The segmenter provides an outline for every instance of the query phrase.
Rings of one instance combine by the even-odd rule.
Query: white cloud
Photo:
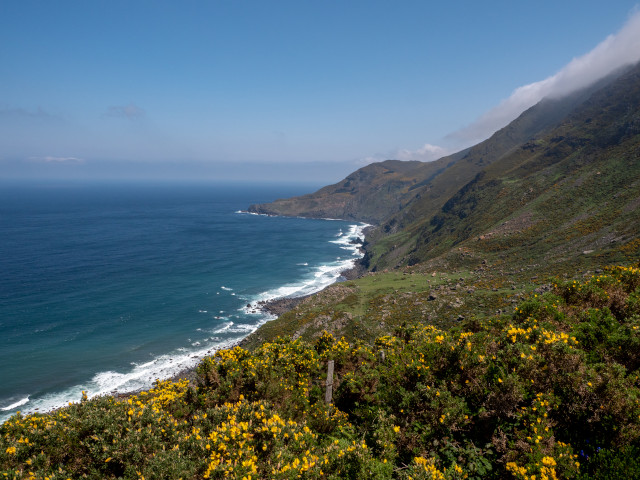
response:
[[[379,154],[361,159],[360,163],[370,163],[390,159],[432,161],[482,141],[515,119],[523,112],[546,97],[557,98],[589,86],[617,69],[640,61],[640,10],[636,9],[618,33],[609,36],[585,55],[575,58],[555,74],[543,80],[519,87],[506,99],[469,125],[446,136],[444,140],[452,148],[445,148],[427,143],[423,147],[416,150],[400,149],[385,155]]]
[[[46,119],[44,120],[57,119],[55,117],[39,107],[35,111],[31,111],[23,108],[11,108],[4,106],[0,108],[0,118],[6,118],[11,120],[28,118],[26,119]]]
[[[75,157],[69,157],[47,156],[42,157],[29,157],[29,161],[35,162],[53,164],[80,164],[84,163],[84,159]]]
[[[416,160],[427,162],[436,160],[453,152],[453,151],[439,146],[427,143],[422,147],[415,150],[404,149],[400,149],[383,154],[377,154],[359,159],[356,163],[359,165],[367,165],[373,163],[391,159],[396,160],[401,160],[405,161]]]
[[[127,104],[129,105],[121,106],[110,106],[104,116],[122,118],[133,119],[137,119],[142,117],[145,115],[145,111],[141,108],[132,103]]]
[[[403,160],[412,160],[431,161],[436,160],[452,152],[440,146],[429,144],[428,143],[416,150],[401,149],[396,152],[394,159]]]
[[[618,68],[638,62],[640,58],[640,11],[636,10],[618,33],[609,36],[588,53],[573,60],[554,75],[543,80],[517,88],[509,97],[468,126],[447,136],[447,138],[456,142],[462,148],[483,140],[516,118],[524,111],[546,97],[560,97],[592,84]]]

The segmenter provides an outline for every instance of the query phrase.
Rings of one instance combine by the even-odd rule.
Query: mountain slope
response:
[[[414,220],[393,242],[396,248],[380,249],[379,267],[405,263],[414,264],[444,253],[452,247],[466,246],[482,253],[508,251],[531,260],[563,261],[587,252],[621,260],[616,253],[629,248],[639,236],[640,173],[640,67],[636,66],[633,70],[593,94],[563,119],[560,125],[537,136],[513,149],[476,173],[474,177],[450,196],[438,199],[441,206],[431,197],[415,201],[403,215]],[[459,167],[468,161],[464,159],[454,167]],[[475,149],[485,148],[488,141]],[[392,250],[403,251],[402,257]]]
[[[489,139],[475,146],[433,162],[404,161],[390,160],[371,164],[358,170],[340,182],[323,188],[312,194],[286,199],[280,199],[268,204],[251,205],[248,210],[253,213],[320,218],[338,218],[362,221],[375,224],[385,223],[382,234],[393,233],[425,214],[425,211],[438,209],[460,188],[475,177],[482,169],[506,155],[523,143],[557,125],[578,105],[585,101],[593,92],[617,76],[618,72],[586,89],[582,90],[561,99],[545,100],[526,111],[511,124],[497,132]]]
[[[300,216],[318,218],[342,218],[377,223],[405,206],[415,195],[411,188],[427,175],[436,173],[443,168],[441,161],[426,165],[418,161],[408,162],[389,160],[381,163],[375,163],[360,169],[335,185],[324,187],[315,193],[289,199],[281,199],[269,204],[250,205],[249,212],[273,215]]]

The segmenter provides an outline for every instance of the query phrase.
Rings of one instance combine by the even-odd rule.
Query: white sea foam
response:
[[[70,387],[60,392],[45,394],[41,396],[23,398],[18,401],[8,398],[9,405],[0,408],[0,425],[22,406],[28,407],[20,410],[26,415],[37,412],[44,413],[67,405],[71,402],[78,402],[82,397],[82,392],[86,391],[88,397],[150,389],[156,380],[174,377],[185,370],[195,367],[201,359],[220,349],[229,348],[239,340],[255,330],[263,323],[262,319],[254,325],[237,324],[225,318],[226,322],[216,329],[200,329],[207,338],[189,339],[189,345],[177,348],[170,354],[164,354],[145,362],[139,363],[132,362],[130,367],[123,371],[110,370],[97,373],[87,382]]]
[[[261,216],[272,216],[274,215],[261,214],[253,212],[239,210],[233,213],[240,214],[248,215]]]
[[[306,296],[317,292],[336,282],[344,271],[354,267],[357,259],[362,257],[361,243],[364,239],[364,229],[370,225],[367,224],[350,225],[348,232],[330,242],[352,252],[351,258],[345,259],[338,258],[335,262],[320,265],[313,268],[310,274],[297,283],[289,284],[264,292],[251,299],[249,304],[239,309],[246,314],[255,315],[266,315],[261,308],[262,303],[282,298],[288,298]],[[276,317],[272,317],[262,321],[263,322]]]
[[[228,331],[234,324],[234,322],[233,321],[229,321],[224,323],[221,327],[215,330],[211,331],[211,333],[216,334],[224,333]]]
[[[341,246],[341,248],[354,251],[354,254],[362,256],[360,251],[360,244],[364,241],[364,237],[363,230],[369,225],[363,224],[365,225],[354,225],[350,226],[349,231],[335,240],[333,240],[330,242]]]
[[[228,348],[239,340],[237,335],[231,338],[223,340],[216,338],[217,342],[204,345],[189,349],[179,348],[172,354],[162,355],[150,361],[139,364],[134,364],[130,370],[123,372],[119,372],[110,370],[97,373],[91,380],[83,384],[72,386],[60,392],[52,393],[33,398],[27,397],[0,409],[7,413],[0,414],[0,424],[7,420],[21,406],[28,404],[28,408],[22,409],[23,414],[39,412],[44,413],[67,405],[71,402],[79,402],[82,396],[82,392],[86,391],[89,398],[116,393],[122,393],[151,388],[157,379],[170,378],[187,369],[195,367],[201,359],[219,349]]]
[[[228,348],[243,337],[251,333],[275,316],[261,310],[258,302],[280,298],[302,296],[316,292],[335,282],[343,271],[352,267],[357,259],[363,255],[358,244],[351,242],[355,239],[363,239],[363,229],[368,225],[352,225],[349,230],[333,242],[341,245],[352,251],[351,258],[339,260],[312,268],[308,275],[298,283],[286,285],[265,292],[252,299],[249,306],[240,309],[254,318],[255,324],[234,323],[226,317],[219,317],[220,320],[228,320],[215,330],[203,330],[213,335],[208,343],[202,339],[187,348],[181,347],[170,354],[162,355],[144,363],[134,364],[126,371],[107,371],[99,372],[87,382],[70,387],[60,392],[45,394],[41,396],[9,399],[10,404],[0,408],[0,424],[7,420],[19,407],[26,406],[22,413],[46,412],[65,406],[70,402],[77,402],[81,399],[83,390],[90,397],[115,393],[122,393],[151,388],[156,379],[170,378],[189,368],[194,368],[202,358],[220,349]],[[221,287],[229,292],[230,287]]]
[[[237,333],[251,333],[256,330],[256,328],[254,324],[237,324],[227,330],[228,332]]]
[[[224,286],[219,287],[223,290],[227,291],[231,291],[234,289]]]
[[[0,407],[0,410],[7,411],[15,409],[29,402],[29,396],[26,396],[26,397],[19,400],[5,407]]]

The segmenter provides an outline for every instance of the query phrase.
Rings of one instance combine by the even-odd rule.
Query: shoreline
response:
[[[317,292],[312,294],[295,297],[291,297],[279,298],[265,301],[261,301],[257,303],[258,308],[263,311],[274,315],[279,316],[286,313],[294,308],[305,299],[320,292]],[[360,264],[356,262],[356,265],[349,269],[342,271],[339,278],[332,284],[324,288],[328,288],[330,286],[343,281],[353,280],[362,277],[367,270]],[[248,336],[243,338],[240,343],[244,341],[250,334]]]
[[[348,222],[345,226],[340,224],[339,234],[337,226],[330,226],[327,240],[348,252],[336,251],[335,256],[303,269],[304,276],[309,269],[310,278],[305,277],[302,283],[289,279],[292,283],[273,287],[258,295],[247,297],[253,308],[237,308],[244,313],[238,313],[243,328],[232,328],[219,337],[211,337],[211,343],[206,343],[209,339],[202,340],[174,351],[155,353],[152,359],[118,367],[97,367],[94,375],[69,384],[63,388],[40,392],[36,390],[9,398],[2,404],[3,408],[0,412],[1,424],[20,410],[24,414],[45,414],[65,407],[68,402],[77,402],[80,398],[80,391],[86,391],[90,397],[98,396],[120,398],[127,398],[153,388],[157,381],[174,381],[178,379],[187,379],[196,384],[196,370],[206,357],[215,356],[216,352],[238,346],[247,348],[250,341],[257,345],[255,333],[261,325],[293,309],[311,295],[303,295],[309,292],[317,293],[327,286],[360,276],[367,243],[365,237],[372,227],[362,222]],[[272,298],[276,295],[300,294],[294,298]],[[315,254],[316,247],[312,243],[310,253]],[[274,278],[266,278],[267,283]]]
[[[291,310],[307,298],[308,298],[320,292],[316,292],[311,294],[294,297],[289,297],[279,298],[258,302],[256,305],[261,311],[278,317]],[[325,288],[340,282],[352,280],[359,278],[365,275],[367,270],[360,262],[362,257],[355,262],[354,266],[341,272],[339,278],[333,283]],[[208,356],[215,355],[215,350],[211,355],[207,355],[198,361],[198,365],[182,370],[175,375],[163,380],[169,380],[175,382],[186,379],[192,384],[197,381],[197,375],[196,370],[201,360]],[[257,330],[232,343],[223,349],[232,349],[236,347],[243,347],[249,337],[254,334]],[[146,390],[144,389],[134,391],[121,393],[117,392],[112,394],[115,398],[128,398]],[[366,226],[363,232],[372,227]],[[363,249],[364,243],[359,247]]]

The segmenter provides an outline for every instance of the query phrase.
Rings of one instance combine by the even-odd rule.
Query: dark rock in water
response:
[[[347,280],[353,280],[360,277],[364,275],[367,271],[365,267],[361,262],[357,262],[353,268],[341,272],[341,277],[343,277]]]

